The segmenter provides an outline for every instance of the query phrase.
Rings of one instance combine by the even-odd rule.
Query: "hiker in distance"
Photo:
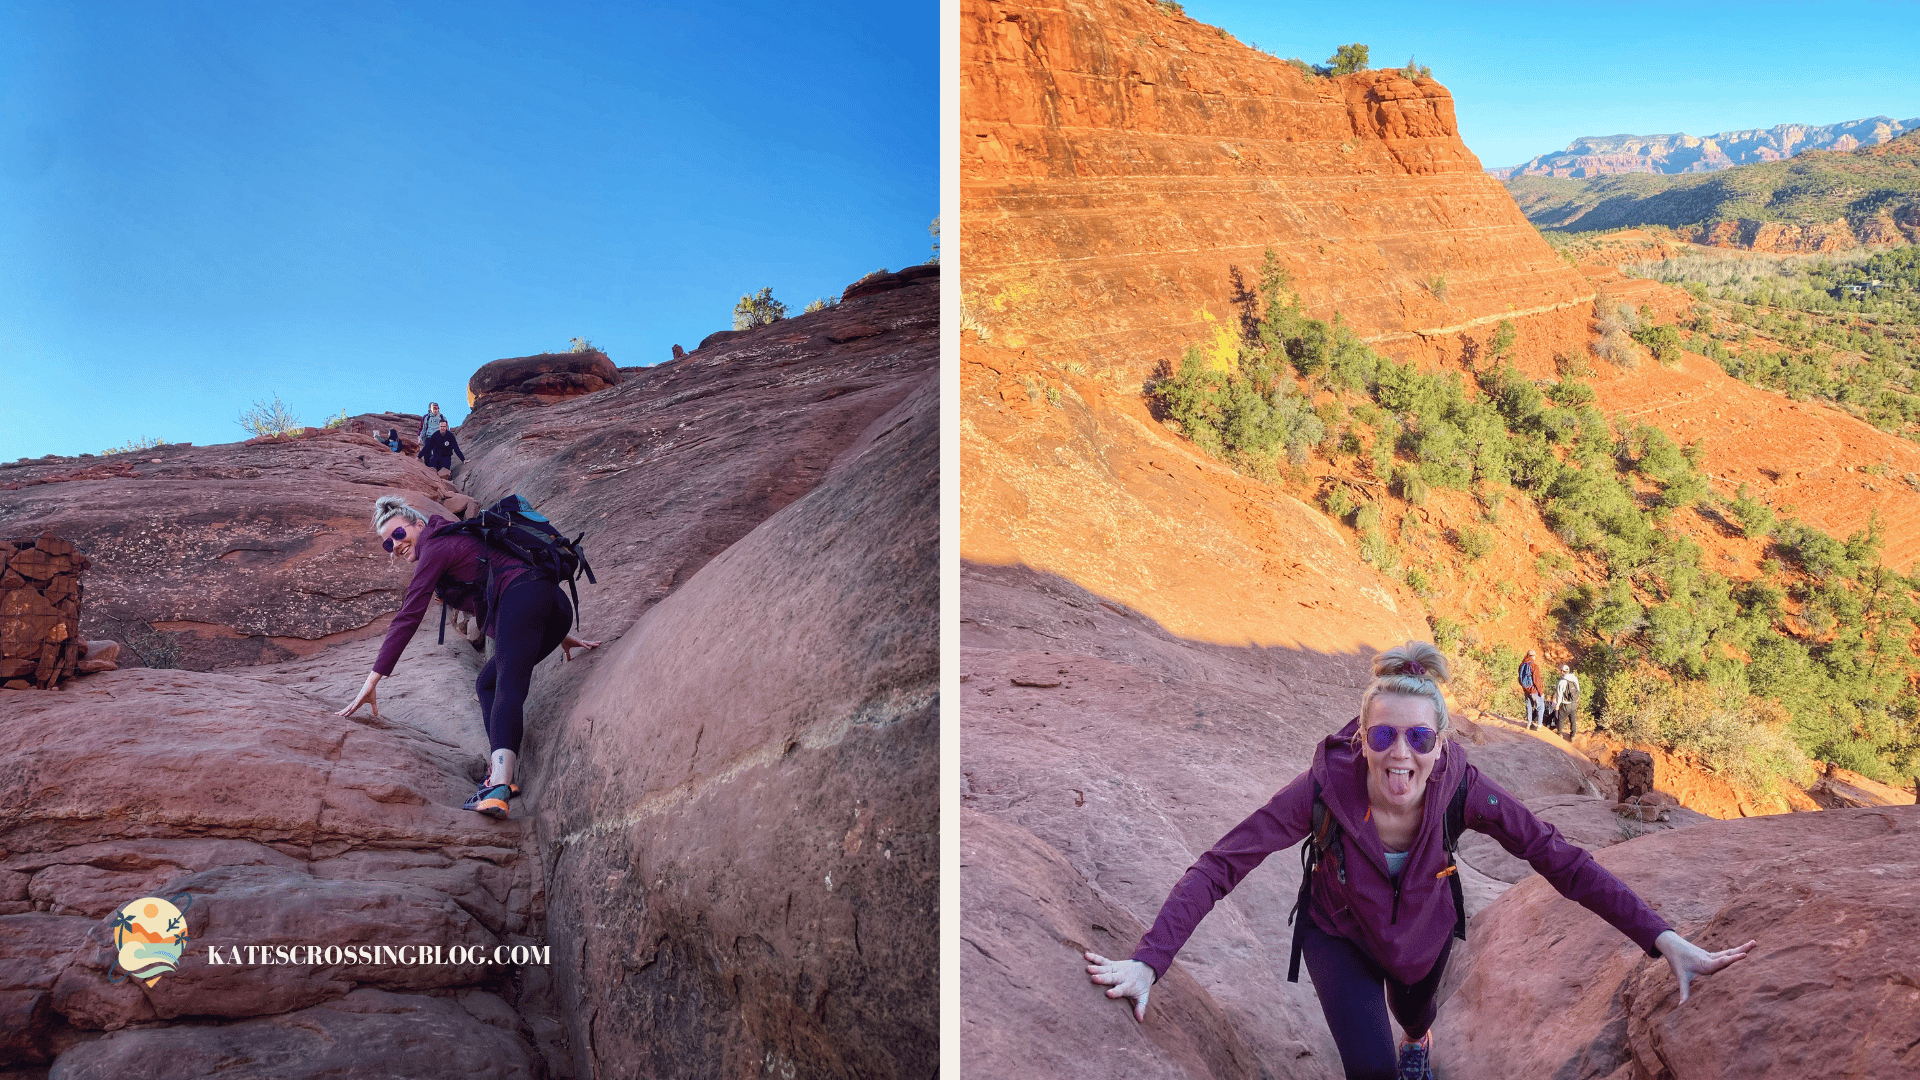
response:
[[[446,417],[441,412],[437,402],[430,402],[428,411],[423,417],[417,441],[424,443],[430,435],[439,430]]]
[[[443,416],[433,431],[424,440],[418,455],[428,468],[436,470],[450,469],[455,454],[464,462],[464,455]]]
[[[1526,727],[1530,730],[1536,729],[1544,722],[1546,702],[1544,695],[1544,683],[1540,675],[1537,656],[1534,650],[1528,649],[1518,671],[1518,680],[1525,698],[1526,712]]]
[[[1578,703],[1581,688],[1578,678],[1569,665],[1563,664],[1554,697],[1555,729],[1570,741],[1575,733]]]
[[[402,605],[392,620],[377,658],[357,697],[337,715],[349,716],[365,703],[378,716],[375,688],[381,678],[390,675],[443,580],[451,584],[484,583],[488,576],[482,560],[491,560],[492,590],[448,601],[461,610],[484,615],[483,630],[496,641],[495,652],[481,670],[475,684],[490,745],[488,776],[463,807],[504,820],[508,815],[508,801],[519,793],[513,779],[524,726],[523,710],[534,666],[558,647],[569,661],[573,649],[596,649],[601,642],[581,640],[569,633],[573,611],[565,590],[524,561],[471,535],[439,533],[453,522],[437,515],[428,518],[398,496],[383,496],[376,503],[372,524],[388,552],[416,566]]]
[[[1305,872],[1295,923],[1288,981],[1296,981],[1302,954],[1349,1079],[1430,1080],[1430,1029],[1453,936],[1465,937],[1464,902],[1452,856],[1460,828],[1485,832],[1535,868],[1561,893],[1602,917],[1652,956],[1666,957],[1686,1001],[1690,982],[1744,958],[1755,942],[1711,953],[1686,941],[1619,880],[1468,763],[1463,745],[1447,739],[1448,707],[1438,684],[1449,678],[1446,660],[1429,642],[1410,642],[1373,658],[1374,679],[1361,696],[1360,715],[1317,747],[1312,766],[1228,834],[1185,873],[1130,959],[1113,960],[1087,952],[1088,974],[1112,998],[1132,998],[1135,1019],[1144,1019],[1151,988],[1208,911],[1269,854],[1302,841]],[[1388,1014],[1406,1034],[1396,1051]]]

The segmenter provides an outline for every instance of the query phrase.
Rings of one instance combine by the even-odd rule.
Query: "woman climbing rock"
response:
[[[383,677],[390,675],[441,583],[485,582],[484,560],[492,561],[492,589],[451,601],[460,610],[482,615],[483,630],[495,640],[495,654],[483,665],[475,684],[490,745],[489,774],[463,808],[503,819],[508,816],[508,801],[520,793],[513,781],[524,725],[524,704],[534,666],[558,647],[570,661],[572,650],[597,648],[601,642],[580,640],[569,633],[573,609],[561,586],[510,553],[489,547],[472,535],[438,535],[443,527],[455,524],[440,516],[426,517],[395,495],[377,500],[372,525],[391,555],[416,565],[400,611],[393,617],[380,652],[358,696],[338,714],[347,717],[365,703],[378,715],[375,687]]]
[[[1455,934],[1464,936],[1465,916],[1451,849],[1461,827],[1487,833],[1540,872],[1559,892],[1599,915],[1652,956],[1664,956],[1676,975],[1683,1002],[1691,980],[1719,970],[1747,955],[1754,942],[1711,953],[1686,941],[1619,880],[1468,763],[1464,747],[1447,739],[1448,709],[1439,685],[1449,677],[1445,658],[1428,642],[1409,642],[1374,658],[1374,679],[1361,697],[1359,716],[1319,745],[1311,767],[1230,832],[1185,873],[1130,959],[1112,960],[1087,952],[1088,974],[1112,998],[1132,998],[1136,1019],[1144,1019],[1151,989],[1207,912],[1268,855],[1312,836],[1302,858],[1310,863],[1297,912],[1290,982],[1303,955],[1348,1078],[1430,1080],[1430,1028],[1436,1013],[1435,999]],[[1396,1050],[1388,1015],[1399,1022],[1405,1036]]]

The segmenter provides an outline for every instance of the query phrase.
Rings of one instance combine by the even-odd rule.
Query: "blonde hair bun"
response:
[[[1439,683],[1447,682],[1450,678],[1449,663],[1437,647],[1426,641],[1410,640],[1401,645],[1375,656],[1372,663],[1372,673],[1377,678],[1391,677],[1422,678]]]
[[[1381,692],[1424,698],[1433,703],[1439,730],[1446,730],[1449,718],[1445,697],[1438,685],[1450,680],[1450,667],[1444,655],[1430,642],[1409,640],[1374,657],[1372,663],[1373,680],[1363,694],[1361,704],[1362,727],[1372,699]]]

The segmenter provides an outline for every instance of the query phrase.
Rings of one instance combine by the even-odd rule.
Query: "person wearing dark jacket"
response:
[[[396,428],[390,428],[388,435],[381,441],[394,453],[400,453],[403,445]]]
[[[1686,941],[1618,879],[1467,762],[1464,746],[1443,738],[1449,720],[1439,684],[1447,679],[1447,662],[1430,643],[1409,642],[1374,658],[1374,679],[1361,698],[1360,715],[1317,747],[1312,766],[1228,834],[1185,873],[1130,959],[1112,960],[1087,952],[1088,976],[1112,998],[1132,998],[1136,1020],[1144,1018],[1150,990],[1207,912],[1268,855],[1301,842],[1310,833],[1316,793],[1340,831],[1340,858],[1327,858],[1312,875],[1302,937],[1306,963],[1348,1078],[1429,1080],[1430,1026],[1457,919],[1443,825],[1454,791],[1466,782],[1464,827],[1489,834],[1514,856],[1525,859],[1561,893],[1599,915],[1650,955],[1666,957],[1686,1001],[1690,981],[1742,959],[1756,942],[1712,953]],[[1399,1021],[1406,1037],[1396,1052],[1388,1015]]]
[[[450,468],[455,454],[464,462],[464,455],[446,421],[441,419],[436,431],[427,436],[418,455],[429,468],[434,470]]]
[[[428,518],[397,496],[385,496],[377,500],[372,526],[388,552],[416,566],[401,608],[391,622],[377,658],[358,696],[337,715],[348,716],[364,703],[378,716],[375,686],[392,672],[442,580],[481,583],[483,595],[454,599],[454,607],[482,617],[483,631],[496,640],[495,653],[481,669],[475,684],[490,745],[489,774],[463,808],[503,819],[508,816],[508,800],[519,792],[513,778],[524,725],[523,708],[534,666],[558,647],[569,661],[572,649],[595,649],[601,642],[580,640],[568,632],[573,608],[560,586],[508,552],[487,548],[478,538],[463,534],[439,535],[441,528],[454,523],[438,515]],[[493,585],[486,589],[487,574],[481,560],[490,560]]]

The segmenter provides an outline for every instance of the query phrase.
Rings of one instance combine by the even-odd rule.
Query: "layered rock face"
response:
[[[1007,347],[1043,346],[1050,356],[1134,380],[1239,319],[1257,280],[1264,249],[1272,248],[1315,317],[1340,314],[1364,336],[1397,355],[1457,356],[1461,333],[1513,318],[1525,347],[1546,356],[1584,342],[1590,288],[1547,247],[1458,137],[1451,98],[1440,84],[1387,71],[1318,80],[1191,19],[1125,0],[969,0],[962,8],[962,235],[968,313]]]
[[[930,1071],[936,998],[934,734],[936,475],[931,380],[938,356],[937,280],[920,280],[740,337],[592,396],[513,395],[465,429],[480,451],[461,479],[488,500],[517,489],[586,542],[602,584],[582,587],[583,633],[606,647],[538,668],[510,821],[462,811],[488,749],[471,686],[482,657],[457,636],[437,645],[433,614],[379,693],[380,715],[335,716],[360,685],[408,579],[367,527],[374,498],[396,492],[427,512],[467,498],[415,462],[349,432],[210,448],[165,447],[113,464],[43,461],[0,472],[5,519],[60,522],[92,558],[87,607],[177,638],[186,661],[220,670],[132,669],[82,677],[58,691],[0,691],[10,742],[0,784],[0,1065],[12,1075],[199,1077],[221,1071],[267,1076],[891,1075]],[[113,981],[112,913],[133,898],[184,893],[189,943],[179,969],[153,982]],[[526,961],[412,963],[351,950],[401,945],[542,950]],[[233,963],[231,948],[307,944],[349,949],[337,962]]]

